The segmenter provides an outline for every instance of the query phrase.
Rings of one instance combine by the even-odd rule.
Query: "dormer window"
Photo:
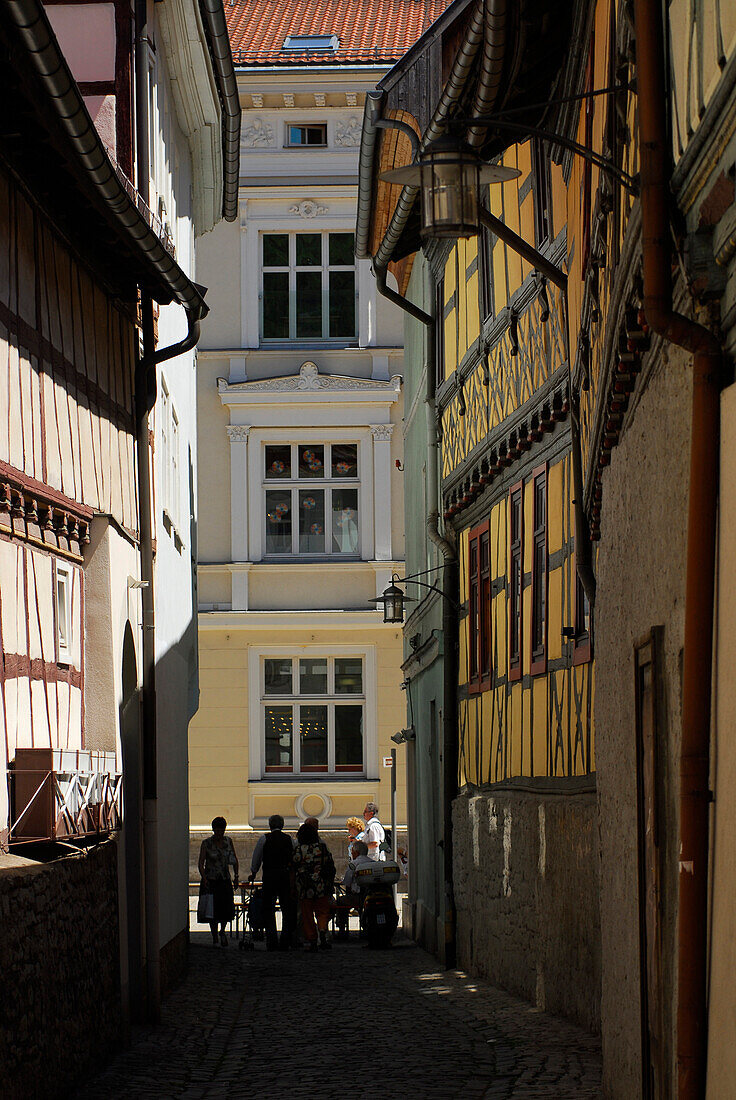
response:
[[[335,35],[291,35],[284,40],[283,50],[302,52],[335,52],[339,45],[339,38]]]

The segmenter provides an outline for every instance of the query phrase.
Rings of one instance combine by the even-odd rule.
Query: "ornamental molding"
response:
[[[401,384],[401,377],[395,374],[389,382],[335,375],[320,374],[317,365],[311,361],[307,361],[302,364],[298,375],[237,383],[228,383],[225,379],[218,381],[218,388],[221,395],[288,392],[299,393],[330,391],[354,392],[359,391],[371,391],[377,393],[400,392]],[[251,428],[228,428],[228,432],[249,431]],[[376,428],[385,429],[386,425],[377,425]]]
[[[243,128],[242,133],[242,145],[249,147],[271,147],[274,143],[274,131],[272,125],[259,118],[255,118],[251,123]]]
[[[336,127],[334,140],[336,145],[344,147],[359,147],[362,127],[360,121],[357,116],[353,116],[345,121],[338,121]]]
[[[328,213],[328,207],[318,204],[314,200],[308,199],[296,204],[291,205],[288,213],[297,214],[303,218],[310,219],[316,216]]]
[[[374,442],[390,442],[395,426],[392,424],[381,424],[377,425],[369,425]]]
[[[235,425],[237,426],[229,426],[226,428],[230,443],[243,443],[247,442],[249,434],[251,430],[251,426]]]

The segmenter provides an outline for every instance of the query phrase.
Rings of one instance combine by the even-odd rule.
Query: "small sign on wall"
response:
[[[393,764],[392,756],[383,756],[383,766],[386,768],[391,768]]]

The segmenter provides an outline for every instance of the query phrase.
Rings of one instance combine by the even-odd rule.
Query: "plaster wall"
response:
[[[197,258],[199,267],[208,288],[206,300],[210,310],[202,325],[202,332],[199,349],[236,348],[240,347],[241,275],[241,262],[239,225],[222,220],[209,232],[197,240]],[[219,370],[220,375],[228,376],[228,370]]]
[[[736,487],[733,474],[736,467],[736,441],[730,428],[736,421],[736,386],[732,385],[723,392],[721,400],[721,454],[715,700],[715,723],[711,761],[711,785],[715,795],[712,839],[713,851],[712,938],[710,971],[707,1099],[715,1100],[729,1095],[736,1077],[736,993],[733,976],[736,972],[736,909],[732,901],[736,895],[736,802],[732,796],[736,785],[736,742],[732,734],[736,726],[736,680],[728,672],[736,666],[736,634],[732,628],[736,618],[736,592],[733,581],[736,564]]]
[[[85,567],[85,748],[117,751],[121,765],[120,732],[120,708],[122,701],[122,652],[126,623],[130,623],[137,649],[140,644],[141,607],[139,591],[130,587],[129,579],[134,580],[139,577],[139,558],[137,546],[121,535],[106,517],[96,517],[91,523],[90,540]]]
[[[639,1095],[641,1084],[640,990],[637,858],[637,813],[634,648],[657,624],[663,626],[662,706],[659,735],[662,769],[657,788],[662,814],[662,947],[664,998],[664,1044],[671,1073],[674,1022],[673,1017],[678,831],[678,759],[680,736],[680,668],[684,623],[686,525],[691,393],[691,378],[688,357],[677,349],[653,354],[653,372],[639,396],[604,479],[602,533],[597,560],[597,596],[595,612],[596,682],[595,712],[597,769],[601,844],[601,906],[603,977],[601,1006],[605,1096],[623,1100]]]

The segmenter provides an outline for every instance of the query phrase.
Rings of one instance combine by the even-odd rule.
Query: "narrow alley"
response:
[[[76,1100],[131,1098],[206,1100],[233,1098],[336,1100],[381,1097],[449,1098],[591,1100],[602,1095],[599,1040],[459,971],[440,971],[435,959],[406,939],[399,939],[389,953],[369,951],[356,943],[336,943],[331,951],[310,957],[296,952],[267,954],[260,943],[254,951],[211,949],[208,934],[194,934],[187,979],[164,1003],[162,1026],[138,1030],[131,1046],[101,1075],[88,1081]]]

